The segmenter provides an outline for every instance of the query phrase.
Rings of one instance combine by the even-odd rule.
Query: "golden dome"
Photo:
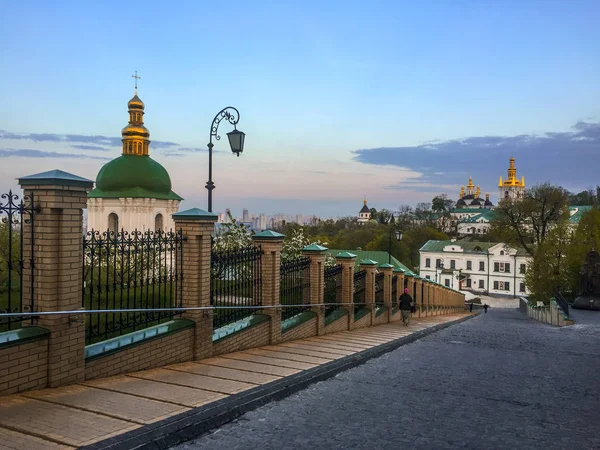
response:
[[[122,129],[122,137],[130,136],[134,136],[149,137],[149,132],[147,128],[143,125],[137,124],[131,124],[131,123]]]
[[[137,92],[136,93],[132,99],[128,102],[128,107],[130,110],[133,109],[140,109],[144,110],[145,106],[141,99],[138,97]]]

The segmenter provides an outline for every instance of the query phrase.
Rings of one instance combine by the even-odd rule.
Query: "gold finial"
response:
[[[137,96],[137,90],[138,88],[137,81],[142,78],[141,77],[137,75],[137,70],[136,70],[134,75],[131,76],[135,79],[135,93]]]
[[[366,196],[365,194],[364,201],[364,205],[366,206],[367,205],[367,201]]]

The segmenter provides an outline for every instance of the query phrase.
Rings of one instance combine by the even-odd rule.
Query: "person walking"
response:
[[[469,307],[469,312],[472,312],[473,310],[473,302],[470,302]]]
[[[487,311],[489,307],[489,305],[485,304],[483,305],[485,314],[487,314]]]
[[[409,294],[408,288],[404,288],[404,293],[399,298],[401,314],[402,316],[402,320],[405,326],[408,326],[409,324],[413,303],[413,299]]]

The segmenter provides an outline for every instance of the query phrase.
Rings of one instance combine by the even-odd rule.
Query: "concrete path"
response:
[[[465,315],[458,314],[411,321],[411,327],[405,328],[399,322],[348,332],[344,332],[234,353],[196,362],[183,363],[127,375],[93,381],[58,389],[49,389],[0,398],[0,449],[69,449],[91,444],[118,435],[236,394],[380,345],[434,325],[459,319]]]
[[[205,436],[176,447],[177,450],[256,448],[263,450],[290,448],[299,449],[391,449],[596,449],[600,448],[600,392],[598,388],[598,375],[600,371],[600,333],[595,326],[554,327],[531,320],[517,310],[491,309],[486,314],[445,329],[310,387],[289,397],[257,409]]]

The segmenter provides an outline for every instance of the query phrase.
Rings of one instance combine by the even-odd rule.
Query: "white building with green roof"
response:
[[[128,102],[129,116],[129,123],[122,131],[122,155],[103,166],[97,176],[95,188],[88,195],[88,229],[99,231],[135,230],[144,231],[167,231],[175,227],[171,215],[177,212],[182,198],[172,191],[171,179],[166,169],[149,156],[149,132],[143,122],[144,104],[137,95],[137,89],[134,97]]]
[[[530,257],[524,250],[510,247],[503,243],[480,242],[449,240],[442,241],[430,240],[420,248],[420,276],[431,279],[454,289],[482,294],[501,295],[514,297],[527,295],[530,293],[525,283],[525,274],[530,262]]]

